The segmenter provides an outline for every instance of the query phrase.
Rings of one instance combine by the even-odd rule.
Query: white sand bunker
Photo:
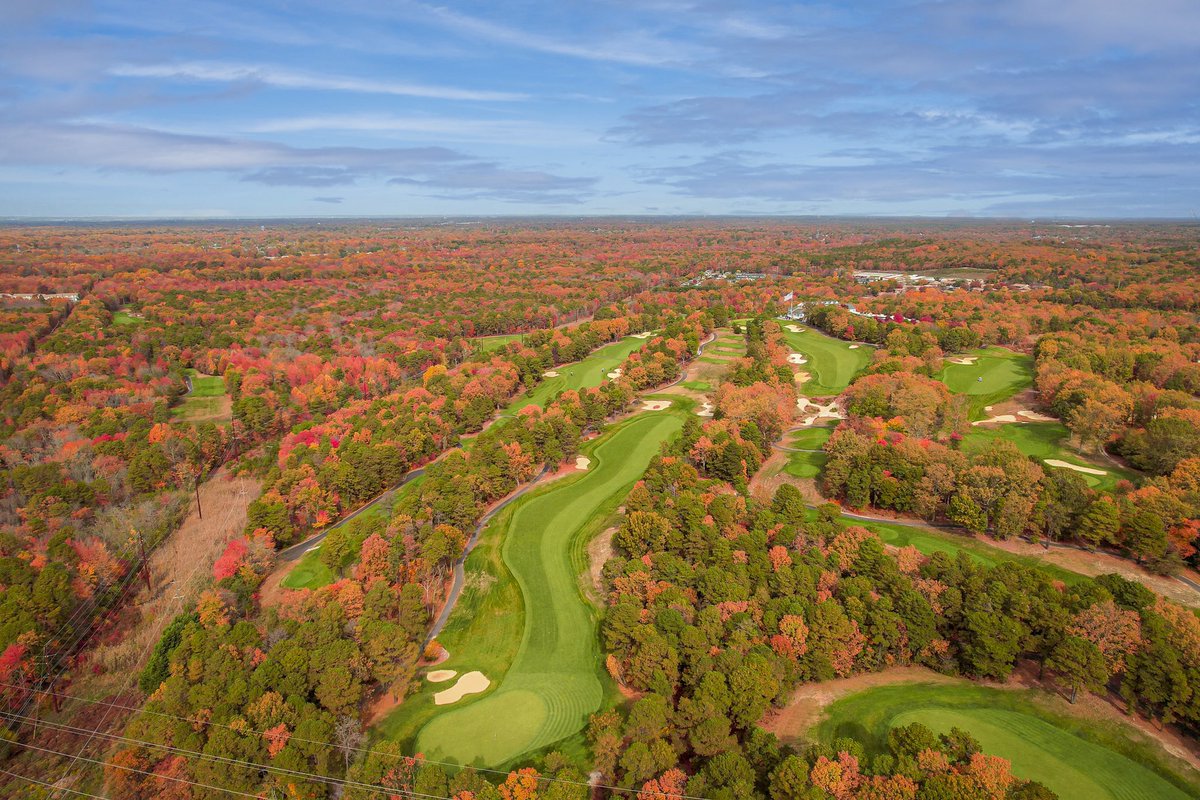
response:
[[[436,705],[445,705],[453,703],[465,696],[482,692],[490,686],[490,681],[481,672],[473,671],[460,677],[455,685],[434,695],[434,701]]]
[[[578,456],[576,459],[575,466],[577,470],[587,470],[590,466],[591,461],[590,458],[583,456]]]
[[[671,403],[670,401],[662,400],[643,400],[643,410],[648,411],[660,411],[670,407]]]
[[[553,370],[543,372],[543,377],[551,378],[558,377],[559,373]]]
[[[1019,416],[1034,421],[1038,421],[1047,422],[1056,421],[1055,417],[1043,414],[1027,409],[1022,409],[1017,412]]]
[[[783,327],[789,331],[795,333],[800,333],[804,331],[804,329],[794,324],[788,324]]]
[[[714,405],[706,400],[696,412],[697,415],[703,417],[714,417]]]
[[[996,423],[1014,423],[1018,422],[1017,417],[1011,414],[1002,414],[983,420],[972,422],[972,426],[977,426]]]
[[[948,359],[948,362],[959,365],[970,365],[976,362],[978,357],[976,356],[967,356],[965,357],[957,357]]]
[[[857,344],[851,344],[848,349],[857,349],[861,346]]]
[[[801,396],[797,401],[797,410],[806,417],[799,423],[801,427],[812,426],[821,419],[844,419],[845,417],[835,400],[826,405],[821,405]]]
[[[799,353],[792,353],[787,356],[787,361],[792,364],[801,365],[807,363],[807,360],[803,354]]]
[[[644,333],[633,334],[633,338],[646,339],[653,335],[653,332],[642,332]]]
[[[426,675],[426,679],[431,682],[439,683],[447,681],[454,677],[458,673],[454,670],[435,670],[430,672]]]
[[[1107,471],[1093,468],[1080,466],[1056,459],[1044,459],[1046,464],[1053,467],[1065,468],[1092,475],[1102,476],[1108,474]]]
[[[622,374],[622,369],[619,367],[607,373],[607,377],[611,380],[615,380],[619,378]]]

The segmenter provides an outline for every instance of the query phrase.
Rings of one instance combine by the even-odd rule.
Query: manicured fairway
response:
[[[805,326],[801,334],[790,331],[784,327],[783,334],[788,345],[795,351],[803,354],[808,362],[798,368],[808,372],[812,377],[800,388],[805,395],[820,397],[840,394],[861,371],[871,362],[873,348],[832,338]],[[781,321],[781,325],[794,324]]]
[[[1045,459],[1056,459],[1069,463],[1106,471],[1107,475],[1093,475],[1076,471],[1092,488],[1111,491],[1121,479],[1133,480],[1137,477],[1136,473],[1100,459],[1089,460],[1081,456],[1066,444],[1070,432],[1060,422],[1029,422],[1027,423],[1003,424],[996,427],[973,427],[964,438],[961,445],[964,450],[972,450],[981,448],[991,441],[1002,439],[1013,442],[1021,452],[1038,460],[1047,470],[1055,468],[1045,464]]]
[[[999,347],[990,347],[969,352],[964,356],[977,358],[972,364],[954,364],[948,362],[937,376],[953,393],[969,395],[970,403],[970,419],[986,419],[985,407],[1004,401],[1033,384],[1033,359],[1029,356]]]
[[[623,424],[591,452],[592,466],[585,474],[518,503],[502,545],[504,561],[519,584],[524,604],[523,634],[513,663],[506,675],[488,675],[498,687],[477,701],[466,700],[436,716],[418,735],[416,749],[431,758],[485,766],[503,765],[521,754],[542,748],[582,730],[589,715],[600,707],[605,691],[594,609],[583,598],[578,577],[585,569],[584,533],[598,517],[612,512],[663,442],[683,427],[680,415],[649,411]]]
[[[791,435],[786,443],[788,447],[818,452],[788,452],[788,463],[784,469],[787,474],[801,478],[816,478],[824,467],[827,459],[826,455],[821,449],[828,440],[834,429],[828,427],[815,427],[799,431]]]
[[[114,313],[112,320],[113,324],[122,326],[142,324],[145,320],[133,316],[128,312],[122,309]]]
[[[649,340],[633,337],[627,337],[619,341],[599,348],[580,361],[561,365],[550,370],[559,374],[555,377],[544,378],[534,389],[515,400],[503,413],[512,414],[531,404],[543,407],[559,393],[569,389],[579,390],[600,385],[609,373],[620,365],[630,353],[641,348]]]
[[[827,742],[838,736],[853,735],[862,738],[871,754],[885,751],[887,730],[919,721],[937,733],[947,733],[951,727],[962,727],[978,739],[985,752],[1010,760],[1015,776],[1041,781],[1063,800],[1180,800],[1195,796],[1196,785],[1189,787],[1187,777],[1174,774],[1158,745],[1128,726],[1074,716],[1066,703],[1052,702],[1034,692],[992,689],[964,682],[960,684],[909,683],[876,688],[845,697],[828,706],[826,719],[817,728],[818,738]]]
[[[988,567],[992,567],[1004,562],[1018,563],[1041,570],[1051,579],[1060,580],[1071,586],[1086,580],[1085,576],[1068,570],[1034,557],[1015,554],[991,546],[969,537],[928,527],[905,526],[893,523],[857,520],[843,516],[843,522],[850,525],[860,525],[877,534],[884,543],[897,547],[913,546],[921,553],[928,556],[939,551],[955,558],[959,552],[964,552],[975,562]]]

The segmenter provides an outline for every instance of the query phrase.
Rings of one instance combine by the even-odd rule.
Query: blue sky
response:
[[[436,4],[398,0],[188,0],[1,0],[0,5],[0,216],[267,216],[477,214],[907,214],[1021,216],[1193,217],[1200,206],[1200,4],[1195,0],[983,0],[825,4],[668,0],[577,0]]]

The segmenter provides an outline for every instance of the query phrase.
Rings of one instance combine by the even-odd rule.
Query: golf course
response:
[[[788,451],[788,462],[784,469],[786,473],[798,478],[818,478],[828,459],[822,448],[833,433],[833,428],[828,426],[806,428],[790,434],[785,445],[795,450]]]
[[[800,387],[801,392],[811,397],[835,396],[841,393],[850,383],[871,361],[873,351],[871,347],[833,338],[810,328],[803,327],[799,333],[788,329],[787,325],[795,325],[784,321],[780,321],[786,343],[796,352],[803,354],[808,363],[798,367],[812,376]]]
[[[970,403],[970,420],[986,419],[985,407],[1004,401],[1033,384],[1033,358],[1001,347],[989,347],[971,351],[961,356],[953,356],[935,377],[942,381],[952,392],[968,396]]]
[[[1045,784],[1063,800],[1186,800],[1200,788],[1174,772],[1159,745],[1129,726],[1112,721],[1081,717],[1063,701],[1028,690],[993,689],[958,680],[952,683],[906,683],[877,687],[843,697],[828,706],[825,719],[816,727],[817,739],[828,742],[842,735],[860,738],[871,756],[886,751],[887,732],[892,728],[919,722],[940,735],[957,726],[971,732],[986,753],[1011,760],[1013,775]]]
[[[1013,442],[1022,453],[1038,460],[1046,469],[1067,467],[1054,467],[1046,464],[1046,460],[1055,460],[1079,466],[1092,472],[1076,471],[1091,488],[1112,492],[1119,480],[1134,480],[1138,474],[1111,462],[1086,458],[1067,445],[1069,431],[1061,422],[1039,422],[1004,424],[997,427],[972,427],[961,443],[962,450],[969,451],[979,449],[991,441],[1001,439]],[[1093,472],[1101,470],[1104,474],[1098,475]]]
[[[605,699],[607,681],[597,640],[595,610],[583,596],[579,578],[586,568],[585,546],[601,522],[613,512],[663,443],[682,428],[682,415],[669,411],[641,413],[620,424],[585,449],[590,468],[523,497],[489,526],[467,565],[468,575],[482,573],[491,577],[472,580],[476,586],[487,584],[486,591],[465,592],[440,640],[451,655],[440,667],[462,673],[479,670],[492,682],[490,691],[443,708],[434,706],[428,695],[444,686],[432,685],[410,698],[382,722],[381,733],[389,738],[408,739],[415,720],[430,719],[416,736],[415,750],[433,758],[471,765],[498,766],[579,732]],[[494,563],[497,551],[503,563]]]
[[[544,406],[560,392],[568,390],[579,390],[600,385],[605,379],[608,373],[620,366],[627,356],[644,345],[648,339],[629,336],[619,341],[596,349],[585,358],[579,361],[561,365],[550,370],[537,386],[514,400],[503,413],[510,415],[529,405]]]

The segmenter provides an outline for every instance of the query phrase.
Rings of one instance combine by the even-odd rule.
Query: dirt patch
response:
[[[465,696],[485,691],[490,685],[490,681],[482,672],[474,671],[462,675],[453,686],[434,695],[434,704],[439,705],[447,705],[456,702]]]
[[[1020,417],[1037,422],[1051,422],[1058,421],[1056,417],[1044,414],[1027,409],[1022,409],[1017,412]]]
[[[1071,571],[1091,577],[1111,573],[1116,573],[1129,580],[1140,583],[1166,597],[1187,606],[1200,608],[1200,592],[1172,577],[1156,575],[1123,558],[1099,551],[1091,552],[1063,547],[1052,547],[1048,550],[1041,545],[1019,540],[997,540],[978,535],[976,539],[990,546],[1020,555],[1032,556]]]
[[[92,659],[108,673],[127,675],[140,670],[164,627],[193,600],[201,587],[210,578],[212,566],[230,540],[241,534],[246,524],[246,508],[259,494],[262,485],[256,478],[232,476],[223,466],[199,487],[200,505],[206,516],[200,519],[193,500],[191,512],[180,527],[170,534],[149,558],[151,592],[143,588],[130,606],[138,615],[129,634],[118,643],[97,648]]]
[[[771,709],[760,722],[760,726],[779,737],[785,743],[803,740],[815,725],[820,722],[827,707],[839,698],[875,687],[899,683],[950,683],[956,680],[922,667],[896,667],[877,673],[860,675],[820,683],[808,684],[799,687],[783,709]]]
[[[613,556],[612,538],[617,531],[617,527],[609,527],[593,538],[587,546],[590,586],[594,593],[594,599],[599,606],[604,606],[605,590],[602,574],[603,567]]]

